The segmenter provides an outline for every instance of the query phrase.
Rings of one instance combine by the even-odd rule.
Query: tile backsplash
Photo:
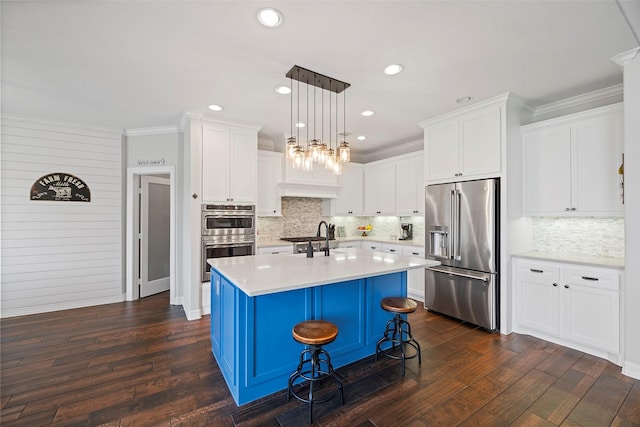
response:
[[[547,252],[569,253],[596,256],[620,258],[624,258],[624,218],[607,217],[603,218],[589,217],[534,217],[532,221],[533,243],[533,250]]]
[[[413,239],[421,244],[424,240],[424,216],[403,217],[393,216],[374,216],[370,217],[362,216],[355,217],[347,216],[323,216],[322,211],[322,199],[314,198],[290,197],[282,197],[281,202],[282,217],[257,217],[258,241],[276,240],[282,237],[305,236],[316,235],[318,223],[323,220],[336,224],[336,227],[344,226],[347,237],[360,236],[363,232],[357,230],[358,226],[371,224],[372,230],[368,235],[385,239],[393,239],[401,236],[400,223],[413,223]]]

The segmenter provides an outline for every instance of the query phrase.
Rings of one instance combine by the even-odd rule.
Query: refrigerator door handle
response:
[[[453,255],[455,261],[460,261],[462,260],[460,248],[460,216],[461,194],[457,188],[455,191],[455,219],[454,217],[455,223],[455,236],[454,234],[455,244],[454,242],[455,251]]]
[[[428,267],[425,269],[438,273],[447,274],[449,275],[463,277],[484,282],[486,285],[491,279],[491,274],[487,273],[471,272],[463,272],[459,270],[453,270],[449,268],[442,266],[438,266],[434,267]]]
[[[456,251],[455,241],[457,234],[455,218],[456,217],[456,213],[455,194],[456,190],[450,190],[450,222],[451,232],[449,236],[448,249],[449,259],[455,259],[455,255]]]

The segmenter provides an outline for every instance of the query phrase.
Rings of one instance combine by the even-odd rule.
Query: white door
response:
[[[141,176],[140,221],[140,266],[139,270],[140,280],[139,284],[141,298],[161,292],[169,290],[170,282],[170,179],[151,176]]]

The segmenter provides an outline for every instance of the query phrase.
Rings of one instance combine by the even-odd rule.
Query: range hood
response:
[[[280,195],[283,197],[307,197],[312,198],[333,199],[337,198],[337,194],[340,187],[336,185],[316,184],[312,183],[290,182],[282,182],[278,184],[280,191]]]

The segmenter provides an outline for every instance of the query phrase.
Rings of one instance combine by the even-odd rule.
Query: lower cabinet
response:
[[[620,344],[620,290],[621,272],[617,270],[573,264],[541,261],[518,258],[514,258],[513,281],[515,287],[514,322],[514,332],[528,334],[608,359],[615,363],[619,363]]]
[[[425,278],[425,268],[415,269],[407,271],[407,295],[411,298],[424,302]],[[425,247],[403,247],[402,256],[407,256],[421,258],[425,258]]]
[[[293,252],[293,247],[292,245],[289,245],[285,246],[266,246],[257,248],[257,254],[292,254]]]

